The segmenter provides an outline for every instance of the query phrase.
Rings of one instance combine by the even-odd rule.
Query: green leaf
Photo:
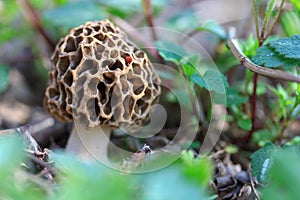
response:
[[[225,91],[226,84],[228,84],[225,77],[220,73],[214,70],[207,70],[205,73],[203,78],[205,79],[207,85],[207,89],[211,91],[214,91],[220,94],[224,94],[226,90]]]
[[[266,143],[271,141],[274,137],[274,136],[271,132],[271,131],[266,129],[262,129],[262,130],[255,131],[253,135],[252,141],[260,146],[264,146]]]
[[[299,171],[300,165],[299,153],[284,150],[279,152],[275,156],[274,154],[273,164],[270,171],[270,175],[271,179],[270,183],[268,187],[264,187],[262,191],[263,195],[263,199],[269,200],[278,199],[290,200],[293,199],[299,199],[299,189],[298,185],[300,181],[300,175]]]
[[[227,91],[225,89],[228,85],[226,78],[224,75],[214,70],[207,70],[202,78],[198,73],[196,73],[192,74],[190,78],[192,79],[190,80],[199,86],[202,87],[209,91],[213,91],[220,94],[223,94]]]
[[[298,0],[290,0],[290,1],[294,6],[299,13],[300,11],[300,1]]]
[[[207,89],[208,89],[208,85],[207,87],[205,80],[197,73],[193,73],[195,74],[192,74],[190,78],[192,79],[190,80],[198,85],[198,86],[203,87]]]
[[[284,69],[288,69],[297,65],[300,61],[292,59],[286,58],[282,55],[281,55],[274,50],[268,45],[264,45],[257,49],[257,54],[252,57],[252,61],[258,65],[263,65],[268,68],[274,68],[283,67]]]
[[[154,200],[178,200],[187,199],[192,200],[209,199],[202,187],[200,187],[196,184],[195,184],[186,177],[184,175],[180,169],[180,166],[172,165],[161,170],[141,175],[142,183],[138,188],[141,188],[139,193],[135,195],[139,197],[131,199]]]
[[[227,36],[226,32],[222,26],[221,26],[216,22],[212,20],[208,20],[210,21],[207,21],[204,25],[197,28],[197,30],[202,31],[207,31],[215,34],[218,35],[221,39],[226,40],[227,40]]]
[[[183,151],[181,157],[183,160],[183,171],[184,173],[189,179],[194,181],[203,187],[208,187],[209,183],[209,182],[212,178],[213,170],[212,162],[211,164],[209,157],[198,158],[194,158],[194,153],[191,151]]]
[[[24,157],[22,140],[20,137],[13,135],[14,136],[9,135],[11,136],[1,136],[0,139],[0,178],[2,181],[9,176],[13,175],[14,170],[18,168],[20,164]]]
[[[177,64],[179,64],[182,58],[188,56],[188,54],[186,50],[173,42],[169,41],[157,41],[156,43],[155,41],[155,46],[157,49],[160,55],[161,56],[162,56],[164,60],[176,63]]]
[[[281,38],[277,40],[270,42],[269,45],[271,47],[278,53],[286,58],[294,59],[298,61],[298,65],[300,62],[300,35],[294,35],[288,38]]]
[[[287,143],[285,144],[294,145],[299,145],[300,147],[300,136],[296,136],[294,137]]]
[[[196,14],[195,10],[189,8],[184,10],[183,10],[180,12],[178,12],[167,21],[167,27],[171,29],[174,29],[180,31],[185,31],[190,30],[196,28],[199,24],[199,20]]]
[[[56,8],[45,12],[42,17],[49,23],[55,26],[63,28],[68,29],[78,26],[85,23],[86,21],[101,20],[106,18],[106,14],[104,9],[103,9],[97,4],[93,2],[89,1],[90,2],[80,2],[70,3]]]
[[[251,33],[246,41],[242,40],[240,44],[241,44],[241,47],[243,52],[247,57],[251,57],[255,55],[256,54],[256,50],[259,46],[259,43],[257,39],[253,37],[253,33],[252,35]]]
[[[226,99],[227,97],[226,103],[228,107],[230,107],[234,105],[238,106],[247,102],[248,101],[248,97],[240,95],[238,91],[239,90],[237,90],[233,88],[228,87],[226,90]]]
[[[238,119],[238,126],[243,129],[248,131],[251,130],[252,126],[252,124],[251,119],[245,116],[242,116],[244,117]]]
[[[53,199],[57,199],[61,200],[66,199],[97,199],[101,196],[102,199],[111,199],[115,200],[124,199],[133,199],[136,192],[135,188],[139,188],[133,184],[135,184],[134,177],[129,175],[127,176],[119,174],[118,172],[105,167],[99,163],[95,162],[84,163],[77,160],[75,158],[65,154],[61,154],[59,155],[55,155],[54,158],[55,162],[62,172],[63,172],[64,178],[61,178],[59,185],[59,191]]]
[[[287,11],[283,13],[282,12],[280,20],[286,35],[289,36],[295,35],[298,34],[299,36],[300,32],[300,17],[298,13],[294,11]]]
[[[268,143],[264,144],[266,145],[251,155],[251,161],[252,175],[257,178],[258,181],[262,183],[266,183],[269,179],[270,169],[273,163],[273,154],[278,150],[276,146],[273,144],[268,142]]]
[[[191,75],[195,73],[196,69],[199,65],[200,61],[200,56],[199,54],[196,54],[189,56],[182,59],[181,62],[182,64],[181,65],[186,76],[189,78],[191,77]]]
[[[4,92],[7,88],[9,84],[9,67],[5,65],[1,65],[0,63],[0,93]]]

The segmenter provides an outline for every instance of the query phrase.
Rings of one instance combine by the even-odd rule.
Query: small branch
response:
[[[35,156],[36,155],[29,154],[29,156],[30,160],[34,162],[36,164],[43,168],[46,172],[44,172],[44,175],[48,177],[52,177],[50,178],[49,178],[52,182],[53,180],[53,176],[57,175],[58,174],[57,170],[51,167],[48,163],[41,159]]]
[[[30,127],[30,125],[26,125],[16,129],[18,133],[20,133],[24,135],[24,139],[26,143],[27,142],[29,146],[29,149],[33,151],[36,155],[39,155],[41,153],[41,149],[34,138],[31,135],[29,131]]]
[[[46,42],[51,49],[54,50],[55,46],[55,44],[51,37],[48,34],[42,25],[41,22],[40,18],[38,14],[28,0],[20,0],[16,1],[19,3],[21,9],[22,9],[25,16],[31,25],[31,26],[35,28]]]
[[[241,64],[252,71],[264,76],[272,78],[275,78],[287,81],[295,82],[300,83],[300,77],[280,70],[276,70],[259,66],[253,63],[249,58],[245,56],[240,48],[237,37],[236,37],[234,28],[230,28],[228,34],[229,38],[227,42],[230,49],[234,56],[239,60]]]
[[[272,31],[272,30],[276,23],[281,13],[285,0],[282,0],[280,5],[279,8],[279,9],[275,17],[275,18],[272,23],[269,30],[266,35],[265,38],[265,39],[269,37]]]
[[[151,0],[142,0],[142,4],[143,6],[146,19],[146,20],[148,24],[151,29],[152,36],[153,40],[157,40],[157,36],[154,28],[152,27],[155,27],[154,24],[153,20]]]

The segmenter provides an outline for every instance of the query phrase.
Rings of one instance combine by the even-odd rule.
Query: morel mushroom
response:
[[[151,107],[158,101],[158,97],[160,93],[160,80],[146,54],[130,41],[127,38],[126,34],[108,20],[88,22],[84,25],[72,29],[70,33],[59,41],[51,58],[50,82],[45,93],[44,105],[50,114],[61,121],[66,122],[75,121],[71,135],[67,145],[66,150],[80,155],[87,154],[86,149],[92,150],[93,157],[107,159],[107,151],[111,128],[117,128],[122,126],[141,125],[148,118]],[[81,145],[83,140],[85,145]],[[97,132],[102,129],[101,133]]]

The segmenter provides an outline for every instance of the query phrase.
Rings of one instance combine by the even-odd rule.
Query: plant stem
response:
[[[153,20],[153,16],[152,9],[151,0],[142,0],[142,2],[143,6],[146,19],[146,20],[148,24],[151,29],[151,32],[153,40],[157,40],[157,36],[155,31],[153,27],[155,27],[154,24]]]
[[[251,111],[252,109],[251,115],[251,119],[252,125],[251,130],[250,130],[246,141],[249,142],[251,139],[253,135],[255,128],[256,109],[257,93],[257,86],[258,74],[254,72],[253,81],[253,91],[251,99]]]
[[[257,8],[256,10],[255,0],[252,0],[253,12],[255,20],[255,24],[256,34],[257,38],[259,38],[259,30],[258,19]]]
[[[267,33],[265,37],[265,39],[269,37],[272,31],[272,30],[274,27],[281,13],[285,0],[282,0],[278,11],[276,15],[274,20],[273,21],[268,32]]]
[[[253,89],[251,110],[252,110],[251,118],[252,126],[251,130],[250,130],[246,141],[249,142],[251,139],[253,135],[255,128],[256,109],[257,93],[257,88],[258,74],[256,73],[254,73],[253,80]],[[280,5],[279,10],[274,20],[273,21],[271,26],[269,30],[265,36],[265,30],[267,26],[269,19],[270,18],[265,17],[263,25],[261,32],[260,37],[258,37],[259,43],[259,47],[261,47],[262,46],[264,42],[271,33],[272,30],[279,16],[283,6],[285,0],[282,0]],[[257,15],[256,9],[254,4],[254,0],[252,0],[252,2],[254,6],[254,15]],[[256,24],[256,33],[258,33],[258,24]],[[282,135],[282,133],[278,134],[281,135]],[[283,131],[285,129],[284,127]]]

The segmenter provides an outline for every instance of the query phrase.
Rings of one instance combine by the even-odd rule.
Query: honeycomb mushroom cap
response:
[[[122,125],[140,125],[146,120],[149,115],[151,106],[157,102],[160,91],[160,80],[146,54],[130,41],[127,38],[126,34],[108,20],[88,22],[84,25],[72,29],[69,34],[59,41],[51,58],[50,81],[49,85],[46,90],[44,101],[44,105],[51,115],[62,121],[72,121],[75,116],[87,127],[94,127],[102,124],[106,124],[112,127],[118,127]]]

